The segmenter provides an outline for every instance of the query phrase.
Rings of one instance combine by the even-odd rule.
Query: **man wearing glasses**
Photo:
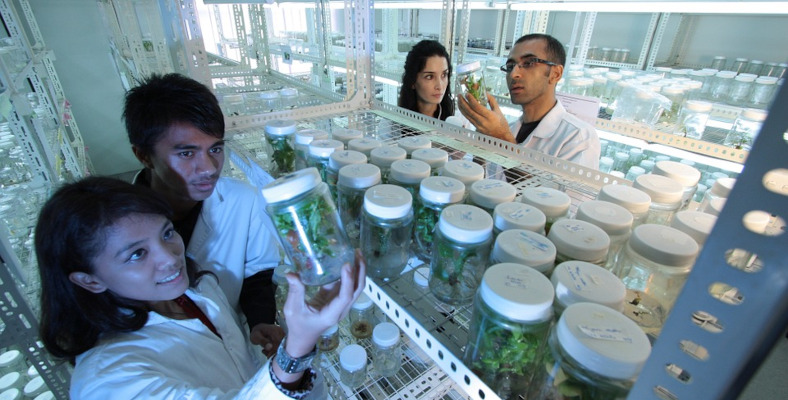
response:
[[[505,74],[512,104],[523,106],[523,116],[510,126],[492,95],[488,94],[489,110],[483,106],[471,96],[458,96],[458,105],[462,114],[476,127],[477,131],[509,142],[521,144],[525,147],[592,168],[597,169],[600,155],[600,143],[594,127],[567,112],[555,95],[557,82],[562,78],[566,56],[564,48],[560,42],[551,36],[543,34],[529,34],[518,39],[510,51],[506,64],[500,67]]]

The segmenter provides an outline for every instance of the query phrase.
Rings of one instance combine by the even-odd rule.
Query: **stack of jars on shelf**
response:
[[[19,399],[50,400],[54,399],[53,393],[49,391],[43,379],[36,368],[28,362],[23,353],[17,349],[11,348],[6,348],[0,354],[0,398],[5,399]]]

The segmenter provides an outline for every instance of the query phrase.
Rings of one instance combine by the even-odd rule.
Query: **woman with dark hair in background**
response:
[[[452,72],[450,57],[445,47],[437,41],[431,40],[422,40],[411,49],[406,58],[399,97],[398,106],[432,117],[445,121],[450,116],[454,115],[454,105],[449,84]]]

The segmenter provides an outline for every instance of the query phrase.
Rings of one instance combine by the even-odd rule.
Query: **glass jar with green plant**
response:
[[[294,144],[294,138],[296,130],[296,122],[289,120],[274,120],[267,122],[264,129],[267,146],[267,150],[270,162],[269,169],[269,173],[275,178],[289,173],[295,171],[295,162],[296,156]]]
[[[344,166],[356,164],[367,164],[367,156],[360,152],[351,150],[334,151],[329,157],[329,159],[325,175],[325,181],[328,186],[333,199],[337,201],[337,193],[338,171]]]
[[[458,65],[456,70],[457,74],[457,90],[456,92],[462,95],[470,94],[484,106],[487,106],[487,89],[485,86],[485,81],[482,66],[480,60],[468,63]]]
[[[339,141],[331,139],[324,139],[322,140],[316,140],[311,142],[308,148],[308,154],[307,163],[308,167],[313,167],[318,170],[320,177],[323,182],[327,182],[326,173],[328,168],[330,157],[334,152],[341,151],[343,150],[343,144]]]
[[[295,133],[295,152],[296,156],[295,163],[295,170],[303,169],[307,167],[308,152],[309,144],[315,140],[319,140],[328,139],[328,133],[322,130],[314,129],[303,129],[305,130],[300,130]]]
[[[415,251],[418,257],[427,262],[432,259],[432,250],[435,227],[439,220],[441,213],[446,206],[460,202],[464,199],[465,185],[461,182],[453,178],[436,176],[426,178],[421,181],[419,190],[414,207],[415,218],[413,236]]]
[[[414,150],[411,154],[411,159],[423,161],[429,165],[431,169],[431,176],[437,176],[440,174],[440,170],[448,161],[448,152],[442,149],[434,148],[428,148],[424,149],[420,149]]]
[[[413,224],[412,195],[405,189],[396,185],[386,184],[372,186],[365,193],[363,206],[360,236],[360,247],[368,266],[367,276],[385,281],[396,278],[403,270],[409,261]]]
[[[381,175],[380,170],[377,166],[370,164],[355,164],[342,167],[338,172],[337,191],[337,203],[341,222],[346,232],[352,246],[355,248],[359,247],[360,241],[360,233],[361,215],[365,191],[371,187],[380,184],[381,180]]]

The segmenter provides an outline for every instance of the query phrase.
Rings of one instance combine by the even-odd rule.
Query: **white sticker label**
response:
[[[615,341],[629,343],[633,343],[632,338],[626,335],[627,334],[619,329],[602,327],[593,327],[586,325],[579,325],[578,327],[583,333],[592,338],[602,340]]]

